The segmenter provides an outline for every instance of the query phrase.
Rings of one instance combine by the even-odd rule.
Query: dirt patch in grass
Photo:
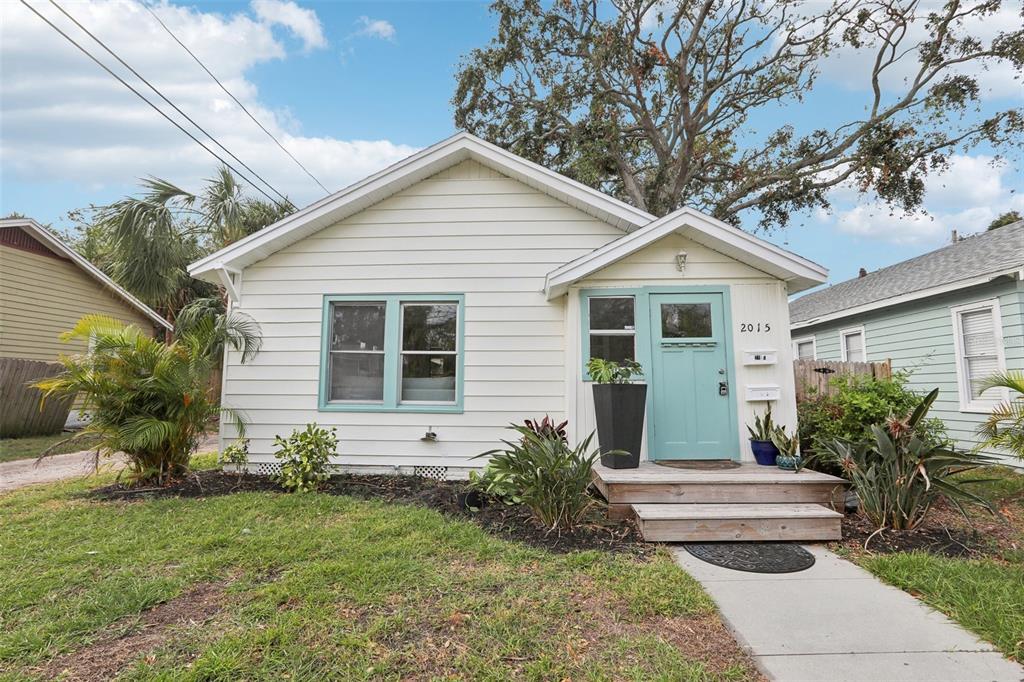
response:
[[[465,482],[437,481],[420,477],[381,475],[343,475],[334,477],[322,488],[323,493],[389,502],[418,504],[441,512],[451,517],[472,521],[494,535],[559,553],[588,550],[599,550],[617,553],[627,553],[641,557],[651,555],[655,546],[644,543],[635,525],[629,521],[613,521],[605,519],[605,506],[598,500],[583,524],[572,533],[550,532],[535,521],[526,508],[520,505],[510,506],[495,502],[476,510],[465,510],[458,505],[457,495],[465,490]],[[106,500],[136,500],[169,497],[194,498],[257,491],[284,492],[269,477],[248,475],[242,476],[217,470],[196,472],[167,486],[159,488],[129,488],[116,484],[95,489],[89,493],[90,497]]]
[[[183,595],[147,610],[137,618],[126,619],[113,624],[94,642],[76,651],[55,658],[37,672],[47,679],[57,678],[68,681],[110,680],[140,656],[154,651],[174,636],[174,631],[181,628],[200,626],[212,618],[222,607],[225,585],[221,583],[203,583],[192,588]]]

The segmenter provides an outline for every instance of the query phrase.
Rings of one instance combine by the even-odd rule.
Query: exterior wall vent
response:
[[[447,473],[448,467],[444,466],[414,466],[414,476],[424,478],[440,481],[444,481],[447,480]]]
[[[281,472],[281,464],[276,462],[261,462],[257,464],[255,474],[263,476],[268,476],[279,475]]]

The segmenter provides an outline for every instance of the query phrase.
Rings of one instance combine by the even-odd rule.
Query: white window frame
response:
[[[855,334],[860,334],[862,339],[862,346],[864,358],[862,362],[868,362],[868,348],[864,325],[843,329],[839,331],[839,338],[841,357],[842,362],[848,362],[848,357],[846,341],[846,337]]]
[[[810,359],[815,360],[817,359],[816,343],[816,336],[806,336],[792,339],[792,351],[794,360],[800,360],[798,349],[799,345],[810,342],[812,346],[812,355]]]
[[[998,371],[1007,372],[1000,305],[997,297],[962,305],[950,307],[953,334],[955,359],[960,412],[987,414],[991,412],[992,406],[988,404],[975,402],[971,395],[970,381],[966,374],[967,367],[963,355],[961,314],[989,308],[994,320],[993,329]],[[1010,392],[1006,389],[995,389],[998,400],[1007,400]]]

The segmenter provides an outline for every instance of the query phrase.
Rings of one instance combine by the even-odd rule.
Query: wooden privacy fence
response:
[[[41,391],[28,385],[43,378],[55,375],[62,369],[61,364],[13,358],[0,358],[0,437],[18,437],[59,433],[67,420],[73,399],[58,400],[48,399],[41,410],[40,405]]]
[[[860,375],[869,376],[880,379],[886,379],[892,376],[891,361],[887,360],[882,362],[852,362],[809,360],[794,360],[794,371],[797,403],[802,402],[813,396],[826,395],[832,394],[835,390],[830,384],[830,380],[836,377],[846,375]]]

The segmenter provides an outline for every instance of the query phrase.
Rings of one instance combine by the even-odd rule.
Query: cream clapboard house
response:
[[[85,314],[104,314],[151,331],[169,329],[170,325],[155,312],[121,287],[47,230],[31,219],[0,219],[0,358],[53,362],[62,354],[82,352],[87,348],[84,341],[62,342],[60,334],[72,328]],[[5,397],[13,401],[8,391],[23,391],[23,386],[4,386]],[[73,413],[71,421],[78,421]]]
[[[222,399],[247,417],[251,469],[264,473],[276,471],[272,440],[310,422],[338,427],[338,468],[439,473],[454,478],[483,463],[472,457],[495,446],[508,424],[543,415],[568,419],[571,439],[580,439],[595,429],[590,384],[584,366],[588,357],[635,358],[645,367],[649,393],[643,458],[751,459],[744,425],[771,400],[782,423],[796,423],[787,296],[826,280],[823,267],[693,210],[684,209],[659,219],[463,132],[300,211],[190,266],[191,275],[225,286],[233,309],[250,315],[262,326],[263,350],[247,365],[233,352],[227,353]],[[222,440],[236,437],[233,425],[225,425]]]

